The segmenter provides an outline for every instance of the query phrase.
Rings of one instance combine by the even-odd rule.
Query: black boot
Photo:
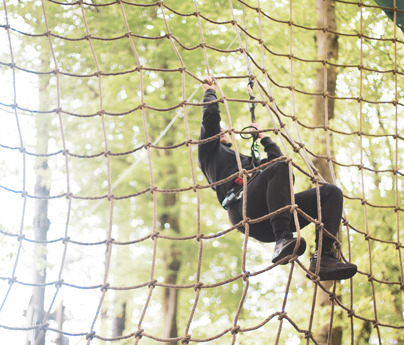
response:
[[[280,238],[276,243],[273,256],[272,258],[272,262],[275,263],[292,254],[293,254],[294,251],[297,244],[297,238]],[[306,243],[304,239],[305,238],[300,237],[300,244],[297,250],[296,254],[299,256],[303,254],[306,248]],[[286,260],[281,264],[286,264],[289,262]]]
[[[357,271],[357,266],[353,264],[349,263],[345,263],[340,261],[336,258],[329,252],[323,252],[321,256],[320,269],[318,275],[320,277],[320,281],[349,279],[355,275]],[[309,270],[311,273],[315,274],[317,261],[317,251],[315,255],[311,260]],[[311,280],[311,275],[307,274],[305,275]]]

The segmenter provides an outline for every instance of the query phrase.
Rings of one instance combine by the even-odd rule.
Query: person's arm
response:
[[[279,147],[276,143],[272,141],[270,137],[267,136],[265,132],[259,132],[258,134],[258,138],[259,138],[261,143],[263,146],[266,153],[267,153],[268,161],[270,161],[276,158],[283,156],[283,155]],[[252,127],[256,128],[256,130],[260,131],[262,130],[261,126],[257,123],[252,123],[251,126]]]
[[[203,116],[201,125],[200,140],[207,139],[220,133],[220,112],[218,103],[214,103],[203,106]],[[209,102],[213,101],[217,99],[215,90],[216,86],[213,81],[212,77],[207,77],[202,85],[205,90],[205,93],[203,98],[203,102]],[[203,156],[207,154],[211,151],[216,149],[220,142],[219,138],[216,139],[203,144],[200,144],[199,149],[199,155]]]

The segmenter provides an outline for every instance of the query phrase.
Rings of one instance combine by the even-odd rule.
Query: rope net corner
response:
[[[0,18],[0,172],[0,337],[9,343],[33,345],[58,344],[259,344],[335,344],[392,344],[404,342],[403,301],[403,127],[404,71],[400,60],[404,53],[403,8],[401,1],[292,1],[253,0],[189,1],[31,1],[3,0]],[[227,217],[197,163],[203,92],[201,83],[207,74],[215,78],[223,126],[231,136],[236,153],[248,153],[249,143],[240,139],[241,130],[249,123],[251,104],[266,133],[280,146],[295,182],[291,192],[331,182],[342,189],[344,197],[344,212],[338,242],[341,259],[358,265],[358,272],[352,279],[328,283],[307,278],[310,254],[314,253],[314,228],[322,224],[320,218],[301,231],[309,244],[305,254],[286,265],[272,264],[273,243],[261,243],[248,237],[248,226],[258,220],[243,218],[246,234],[240,234]],[[293,204],[287,207],[296,218],[300,209]],[[235,177],[247,178],[241,165]]]

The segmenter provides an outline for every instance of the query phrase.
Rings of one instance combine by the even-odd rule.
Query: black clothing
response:
[[[205,175],[209,183],[212,183],[224,179],[238,171],[236,156],[234,151],[230,149],[230,145],[220,144],[220,138],[199,145],[198,150],[198,162],[201,169]],[[218,103],[214,103],[203,107],[203,116],[201,128],[200,140],[207,139],[220,133],[220,113]],[[269,158],[261,161],[261,164],[282,156],[280,149],[269,137],[260,140]],[[230,189],[234,187],[234,183],[230,181],[224,184],[214,187],[219,201],[221,203]],[[244,169],[249,170],[253,168],[252,157],[240,154],[241,165]],[[208,89],[204,94],[203,102],[209,102],[217,99],[214,89]]]
[[[291,204],[291,194],[289,176],[289,165],[283,161],[278,161],[267,166],[248,184],[247,193],[247,216],[251,219],[259,218]],[[198,163],[209,183],[213,183],[224,179],[238,171],[235,152],[225,145],[220,143],[220,137],[198,146]],[[290,237],[290,232],[296,231],[294,218],[289,210],[264,221],[254,224],[250,224],[250,236],[262,242],[272,242],[283,237]],[[342,214],[343,195],[339,188],[333,185],[322,185],[320,189],[320,195],[322,215],[322,222],[327,230],[335,236],[337,235]],[[220,114],[218,102],[203,106],[203,117],[201,127],[200,140],[207,139],[220,133]],[[317,220],[317,201],[315,188],[295,194],[295,201],[299,208],[313,218]],[[261,140],[268,158],[261,160],[261,165],[282,156],[281,150],[268,136]],[[242,198],[229,207],[228,212],[232,225],[242,221]],[[236,186],[233,180],[214,187],[218,200],[222,202],[229,190]],[[249,170],[253,168],[252,157],[240,154],[240,158],[243,169]],[[208,102],[216,100],[215,90],[209,89],[204,94],[203,102]],[[323,248],[331,249],[333,241],[330,237],[323,236]],[[298,219],[301,229],[310,223],[309,221],[299,215]],[[244,228],[242,226],[238,229],[243,232]]]

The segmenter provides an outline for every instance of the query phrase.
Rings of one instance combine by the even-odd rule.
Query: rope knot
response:
[[[65,197],[67,198],[65,199],[69,199],[68,200],[73,197],[73,193],[69,192],[71,193],[66,193]]]
[[[147,286],[150,288],[154,288],[156,283],[157,283],[157,280],[155,279],[151,281],[149,282],[148,282]]]
[[[305,331],[304,336],[305,340],[306,339],[312,338],[313,335],[311,331]]]
[[[202,288],[204,284],[201,282],[198,283],[194,285],[194,289],[195,291],[200,290],[202,289],[200,288]]]
[[[376,321],[372,321],[373,327],[374,328],[378,328],[376,327],[380,326],[380,321],[378,320],[374,320]]]
[[[135,338],[137,338],[141,339],[143,335],[144,329],[140,329],[134,333]]]
[[[153,195],[154,192],[158,190],[158,187],[156,186],[154,186],[150,188],[150,191]]]
[[[200,188],[200,184],[195,184],[197,185],[193,185],[192,188],[194,192],[198,192],[196,191]]]
[[[125,35],[126,38],[129,38],[132,34],[131,30],[130,32],[129,30]]]
[[[242,178],[244,175],[248,175],[248,171],[245,169],[243,169],[239,171],[239,176]]]
[[[395,249],[398,250],[401,248],[402,244],[403,243],[399,242],[395,244]]]
[[[374,276],[369,274],[367,280],[370,282],[374,280]]]
[[[278,320],[282,320],[282,319],[286,318],[287,314],[286,312],[283,312],[278,315]]]
[[[355,315],[353,310],[348,310],[347,312],[347,316],[350,317],[356,316]]]
[[[107,284],[104,284],[101,286],[101,290],[102,292],[106,292],[108,289],[110,285],[109,283],[105,283]]]
[[[320,229],[320,230],[324,228],[324,224],[321,222],[317,220],[315,220],[315,223],[314,221],[316,229]]]
[[[369,241],[371,239],[371,235],[369,234],[364,234],[364,236],[365,240]]]
[[[290,213],[294,213],[292,212],[298,209],[298,205],[296,204],[292,205],[291,205],[290,209]]]
[[[313,283],[318,284],[320,282],[320,278],[319,276],[314,274],[310,274],[310,278],[308,279],[311,279]]]
[[[25,239],[25,234],[20,234],[19,236],[18,234],[17,240],[20,242]]]
[[[115,243],[115,239],[113,238],[109,238],[106,242],[106,243],[108,246],[114,243]]]
[[[251,219],[248,217],[247,217],[241,221],[241,225],[244,227],[247,223],[248,224]]]
[[[49,324],[50,323],[45,323],[41,325],[39,329],[45,332],[46,332],[47,328],[48,330]]]
[[[17,278],[15,277],[11,277],[13,278],[8,278],[8,284],[11,285],[17,281]]]
[[[204,238],[204,234],[201,233],[197,235],[196,238],[196,239],[198,242]]]
[[[154,240],[159,237],[160,233],[160,232],[157,231],[155,232],[151,235],[151,239]]]
[[[335,302],[336,297],[337,296],[333,293],[330,293],[328,297],[329,301],[333,302],[334,300]]]
[[[93,340],[93,339],[95,335],[95,331],[91,331],[93,332],[87,334],[86,336],[86,340]]]
[[[237,334],[240,330],[242,328],[238,325],[234,327],[231,329],[231,334],[233,335]]]
[[[250,272],[249,271],[245,271],[243,275],[243,280],[246,281],[250,276]]]
[[[61,288],[62,284],[63,286],[64,281],[65,280],[61,279],[60,280],[55,282],[55,286],[57,289]]]
[[[191,336],[192,335],[188,334],[185,336],[184,337],[181,342],[183,344],[189,344],[191,337]]]

